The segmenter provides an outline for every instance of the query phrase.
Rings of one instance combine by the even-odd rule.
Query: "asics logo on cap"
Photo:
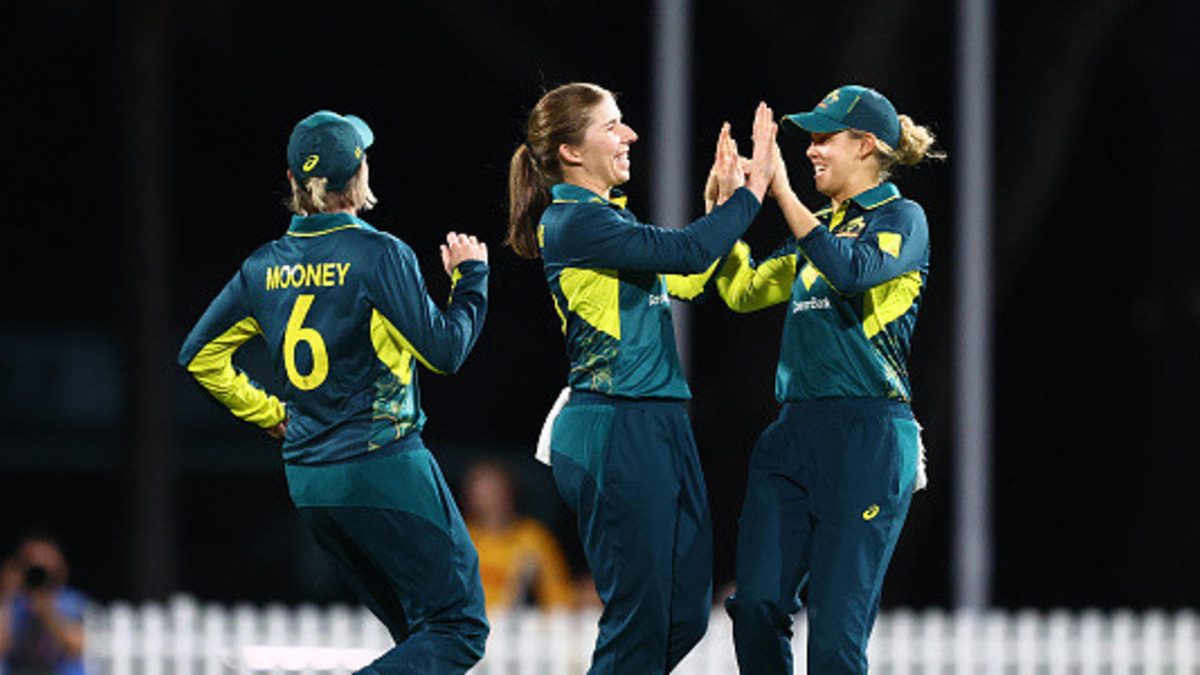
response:
[[[862,518],[867,521],[874,519],[878,515],[880,511],[880,507],[876,504],[871,504],[862,514]]]
[[[307,157],[302,167],[303,171],[308,172],[312,171],[316,166],[320,160],[319,156],[314,154]]]
[[[362,148],[356,146],[354,154],[356,159],[361,159],[363,152]]]

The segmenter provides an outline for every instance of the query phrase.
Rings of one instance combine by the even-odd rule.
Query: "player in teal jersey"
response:
[[[296,124],[287,151],[294,217],[285,235],[252,253],[199,320],[184,344],[178,359],[207,390],[238,417],[283,437],[283,456],[290,496],[319,544],[334,560],[351,588],[388,628],[397,644],[363,671],[374,673],[463,673],[482,657],[488,629],[475,549],[437,463],[420,439],[425,417],[420,405],[416,363],[443,375],[458,370],[483,327],[487,302],[487,247],[473,237],[450,232],[441,250],[442,264],[452,280],[451,298],[444,310],[430,299],[414,253],[403,241],[373,227],[356,215],[374,205],[365,153],[375,136],[360,118],[321,111]],[[257,334],[265,338],[283,389],[272,395],[232,365],[234,351]]]
[[[776,130],[769,107],[761,104],[753,123],[754,153],[746,186],[727,124],[718,143],[721,206],[681,230],[665,229],[639,223],[616,188],[630,179],[629,149],[638,136],[623,120],[613,94],[598,86],[578,83],[561,86],[545,94],[530,113],[525,141],[513,155],[510,170],[510,225],[508,243],[523,258],[542,257],[553,304],[562,322],[570,365],[568,402],[553,422],[550,445],[554,478],[560,493],[577,514],[581,541],[604,608],[590,672],[632,675],[669,672],[703,636],[711,609],[712,534],[705,485],[684,403],[691,396],[675,351],[669,297],[694,298],[722,256],[756,216],[773,170],[770,151]]]
[[[730,308],[745,312],[787,302],[775,390],[782,407],[779,418],[762,433],[751,455],[747,491],[739,524],[735,594],[728,600],[740,672],[761,675],[792,672],[791,621],[804,593],[809,628],[807,673],[867,673],[866,648],[879,603],[884,574],[905,520],[919,467],[919,429],[911,413],[907,358],[929,264],[929,233],[924,211],[886,180],[895,164],[915,164],[931,154],[933,135],[896,111],[886,98],[870,88],[851,85],[833,91],[810,112],[786,116],[784,121],[812,134],[807,156],[813,165],[816,187],[832,204],[814,215],[796,198],[776,147],[777,167],[771,189],[795,237],[758,264],[740,241],[722,265],[715,283]]]

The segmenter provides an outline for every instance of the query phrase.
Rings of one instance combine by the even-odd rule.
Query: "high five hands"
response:
[[[745,185],[761,202],[772,185],[776,172],[783,163],[775,141],[778,127],[774,120],[773,110],[764,102],[760,102],[756,110],[752,127],[753,152],[749,159],[742,157],[738,154],[736,141],[732,139],[729,122],[723,124],[718,138],[714,162],[706,183],[704,196],[707,210],[721,204],[739,188]]]

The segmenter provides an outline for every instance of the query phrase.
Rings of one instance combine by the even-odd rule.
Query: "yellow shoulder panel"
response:
[[[864,320],[863,329],[867,338],[873,337],[889,324],[905,314],[920,294],[921,284],[920,272],[914,270],[872,288],[865,293],[863,301]]]
[[[605,269],[590,269],[566,268],[560,273],[559,282],[562,290],[568,302],[568,311],[575,313],[596,329],[620,340],[619,276],[617,270]]]
[[[378,357],[397,377],[401,384],[408,385],[412,380],[412,364],[414,351],[403,336],[393,324],[377,310],[373,309],[370,322],[370,335],[373,346]]]

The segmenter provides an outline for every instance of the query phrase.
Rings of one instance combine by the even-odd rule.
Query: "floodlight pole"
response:
[[[953,600],[958,609],[983,610],[990,606],[993,553],[991,506],[992,358],[992,267],[991,263],[992,195],[992,97],[994,85],[991,0],[961,0],[958,11],[956,138],[955,153],[957,245],[954,356],[955,447],[953,577]]]
[[[132,3],[126,20],[123,61],[124,76],[125,206],[127,216],[124,229],[128,298],[126,317],[128,329],[127,362],[129,366],[126,401],[130,433],[126,459],[130,484],[130,537],[126,588],[139,599],[163,599],[177,587],[175,519],[175,463],[170,425],[172,414],[171,400],[175,371],[171,324],[171,245],[168,197],[170,186],[169,176],[168,121],[170,3],[142,0]]]
[[[659,225],[683,227],[689,220],[687,181],[691,172],[690,150],[692,137],[690,107],[692,93],[691,80],[692,0],[656,0],[653,9],[652,115],[651,134],[653,165],[653,193],[652,222]],[[672,312],[679,358],[686,375],[691,375],[691,323],[690,308],[684,303],[672,300]]]

